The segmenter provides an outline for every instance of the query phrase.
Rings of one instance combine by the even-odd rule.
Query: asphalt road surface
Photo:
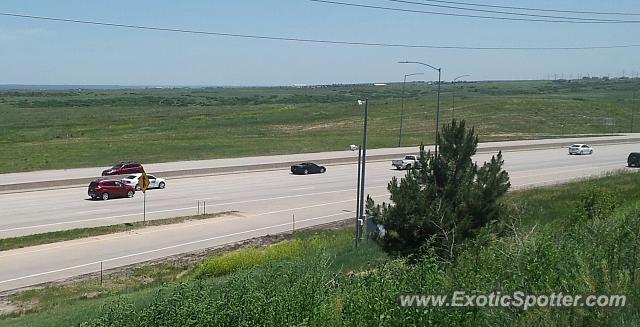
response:
[[[0,291],[22,287],[96,271],[100,268],[100,262],[107,269],[224,244],[259,236],[291,230],[293,219],[297,228],[354,217],[355,206],[356,164],[329,166],[326,173],[306,176],[291,175],[288,170],[280,170],[168,180],[165,190],[148,190],[146,198],[147,220],[197,214],[197,201],[206,202],[207,212],[238,211],[235,215],[175,225],[154,227],[136,231],[14,250],[0,252]],[[133,199],[115,199],[107,201],[92,201],[88,199],[86,187],[7,194],[0,195],[0,238],[50,231],[137,221],[142,219],[143,195],[138,192]],[[626,168],[626,158],[629,152],[640,150],[640,146],[632,144],[597,146],[593,155],[569,156],[566,149],[559,148],[542,150],[504,152],[505,166],[515,188],[562,182]],[[388,199],[386,185],[392,176],[402,177],[405,172],[392,169],[389,161],[367,163],[366,192],[379,201]],[[491,154],[480,154],[475,159],[480,163],[491,158]]]

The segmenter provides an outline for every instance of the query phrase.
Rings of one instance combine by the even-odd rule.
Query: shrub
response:
[[[615,200],[613,194],[610,192],[601,188],[595,187],[590,187],[581,194],[580,199],[580,205],[577,209],[577,217],[590,220],[606,218],[613,213],[616,206]]]

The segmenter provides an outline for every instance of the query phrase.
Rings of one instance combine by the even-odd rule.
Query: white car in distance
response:
[[[575,155],[592,154],[593,152],[593,148],[588,145],[584,144],[572,144],[568,149],[569,156],[570,155]]]
[[[132,174],[127,176],[121,180],[124,184],[132,185],[137,192],[141,189],[139,183],[139,179],[142,175],[141,173]],[[149,180],[149,184],[148,188],[155,188],[164,189],[166,186],[166,180],[162,178],[158,178],[151,174],[147,174]]]

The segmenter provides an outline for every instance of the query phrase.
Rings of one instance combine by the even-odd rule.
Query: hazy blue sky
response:
[[[613,75],[640,73],[640,48],[597,50],[541,51],[504,51],[416,49],[314,44],[195,35],[53,22],[0,16],[0,84],[129,84],[162,85],[276,85],[400,81],[403,74],[423,71],[428,74],[418,79],[436,79],[437,75],[418,66],[396,64],[398,60],[423,61],[443,68],[443,79],[447,80],[462,74],[471,74],[474,80],[497,79],[540,79],[550,76]],[[153,1],[105,1],[71,0],[60,1],[4,0],[0,2],[0,12],[229,33],[369,42],[470,46],[542,47],[640,44],[640,24],[572,24],[498,21],[394,12],[316,3],[305,0]],[[516,6],[597,11],[618,11],[640,13],[640,0],[603,1],[599,0],[530,1],[520,0],[458,0],[458,1]],[[342,0],[348,2],[397,7],[409,6],[387,1]],[[448,11],[444,9],[413,6],[417,10]],[[640,16],[625,16],[617,19],[640,20]]]

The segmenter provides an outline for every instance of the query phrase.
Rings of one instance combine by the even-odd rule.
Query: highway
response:
[[[329,165],[325,174],[301,176],[291,175],[287,169],[174,179],[168,179],[166,189],[147,191],[147,219],[153,219],[197,214],[197,200],[207,203],[207,212],[235,211],[239,213],[223,217],[174,225],[153,227],[130,232],[0,252],[0,291],[27,286],[97,271],[101,264],[107,269],[215,246],[259,236],[291,230],[294,217],[298,228],[354,217],[357,165],[353,164]],[[84,187],[5,194],[0,195],[0,238],[17,236],[56,230],[130,222],[142,219],[143,195],[139,193],[132,199],[115,199],[107,201],[89,201]],[[509,173],[514,188],[527,187],[562,182],[626,168],[626,158],[629,152],[640,150],[640,146],[634,144],[598,145],[593,155],[569,156],[565,147],[540,150],[512,151],[504,153],[505,167]],[[367,163],[366,192],[379,201],[387,199],[386,185],[392,176],[402,177],[405,172],[393,170],[389,160]],[[474,158],[480,163],[491,158],[491,153],[482,153]]]

